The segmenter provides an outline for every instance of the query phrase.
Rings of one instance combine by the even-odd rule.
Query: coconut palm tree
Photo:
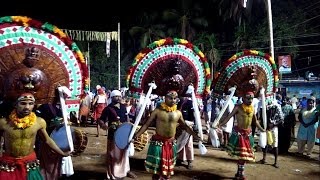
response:
[[[179,8],[175,9],[168,9],[164,11],[163,10],[162,17],[163,21],[169,26],[171,31],[176,33],[172,33],[172,35],[180,36],[180,38],[185,39],[192,42],[197,32],[197,29],[203,29],[207,27],[208,27],[208,21],[206,17],[202,13],[204,9],[201,5],[204,5],[200,3],[193,0],[180,0],[180,4]]]

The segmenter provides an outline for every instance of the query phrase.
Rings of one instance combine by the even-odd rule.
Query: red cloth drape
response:
[[[9,172],[0,170],[0,179],[3,180],[20,180],[27,179],[27,175],[26,162],[33,161],[37,160],[35,152],[32,153],[24,157],[18,158],[12,157],[7,154],[4,153],[2,157],[0,157],[0,162],[4,162],[9,164],[16,165],[17,167],[14,172],[9,171]]]

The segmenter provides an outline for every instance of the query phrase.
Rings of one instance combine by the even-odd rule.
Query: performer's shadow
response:
[[[145,159],[130,158],[130,166],[131,168],[136,170],[143,171],[145,170],[145,166],[144,165]]]
[[[176,165],[175,171],[175,175],[172,177],[177,176],[183,176],[187,178],[185,179],[200,180],[208,180],[233,179],[233,177],[225,177],[212,173],[201,171],[193,170],[189,170],[187,169],[187,165],[182,163],[181,165]],[[139,171],[143,172],[145,171],[145,167],[144,165],[145,159],[130,158],[130,167],[135,171]]]
[[[202,171],[190,170],[183,170],[175,169],[175,175],[182,175],[188,178],[185,179],[200,180],[220,180],[233,179],[233,177],[224,177],[217,174]]]

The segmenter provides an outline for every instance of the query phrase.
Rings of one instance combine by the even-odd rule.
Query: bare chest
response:
[[[5,131],[5,136],[9,138],[14,140],[15,139],[26,139],[33,138],[36,134],[38,129],[36,125],[33,125],[29,127],[24,129],[20,129],[12,126],[7,126],[6,130]]]
[[[162,111],[159,113],[159,117],[160,121],[167,122],[177,122],[179,119],[179,114],[176,112],[170,112]]]

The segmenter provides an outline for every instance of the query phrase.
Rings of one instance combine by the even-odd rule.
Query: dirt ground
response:
[[[279,179],[283,180],[306,179],[319,179],[320,175],[319,150],[319,144],[314,147],[312,155],[310,159],[303,157],[298,157],[293,154],[297,151],[297,144],[294,142],[289,151],[292,152],[288,155],[280,155],[278,162],[281,167],[277,169],[272,166],[274,159],[272,154],[267,154],[267,164],[250,163],[245,166],[245,174],[248,179],[270,179],[275,180]],[[233,179],[235,173],[237,169],[236,160],[220,149],[207,145],[208,153],[201,156],[199,150],[195,144],[195,152],[194,169],[189,170],[184,166],[175,167],[175,174],[172,178],[172,180],[176,180],[199,179],[203,180],[224,179]],[[107,137],[102,129],[100,132],[100,137],[96,137],[96,128],[92,126],[93,127],[74,127],[84,130],[87,134],[88,140],[88,144],[84,152],[80,155],[72,158],[75,172],[71,179],[84,179],[99,180],[105,179],[105,161],[106,145]],[[131,170],[138,176],[137,180],[147,180],[151,179],[151,174],[147,173],[144,168],[144,159],[145,159],[148,146],[147,146],[140,152],[136,151],[134,156],[130,158]],[[258,162],[262,157],[262,152],[256,152],[256,158]],[[149,130],[150,135],[155,131]],[[127,180],[131,178],[124,178]]]

